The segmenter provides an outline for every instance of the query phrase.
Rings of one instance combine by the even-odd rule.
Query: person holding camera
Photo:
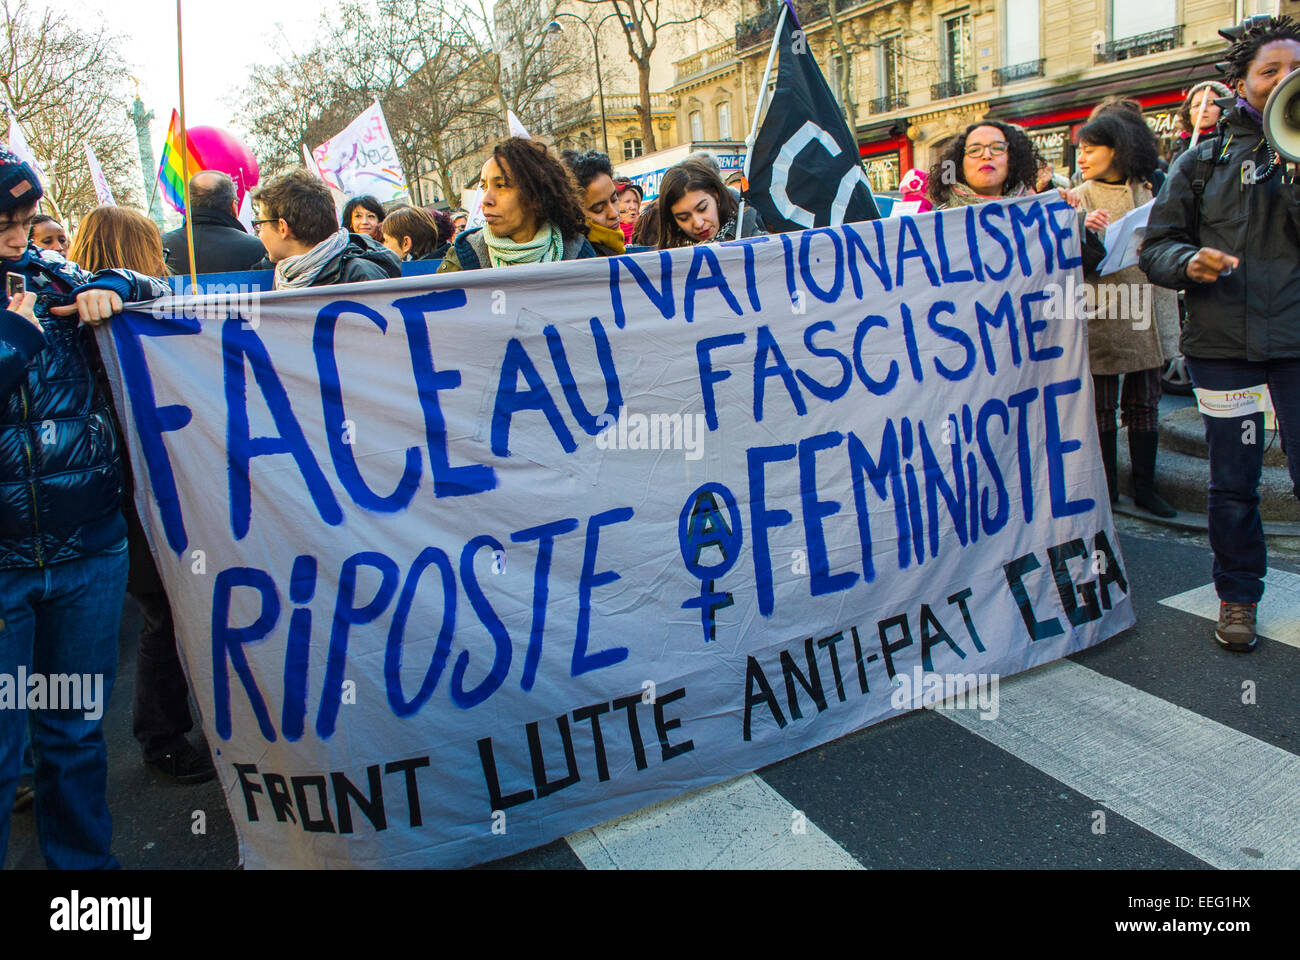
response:
[[[1214,637],[1224,649],[1243,653],[1256,647],[1256,607],[1263,594],[1267,557],[1257,495],[1264,453],[1263,402],[1266,388],[1271,397],[1296,493],[1300,497],[1300,221],[1300,187],[1264,136],[1262,112],[1273,89],[1300,65],[1300,27],[1288,17],[1257,17],[1237,36],[1227,54],[1226,80],[1235,97],[1218,101],[1224,112],[1216,133],[1179,157],[1151,211],[1139,264],[1153,283],[1185,291],[1187,318],[1180,343],[1202,412],[1209,452],[1209,537],[1214,556],[1213,579],[1221,604]]]

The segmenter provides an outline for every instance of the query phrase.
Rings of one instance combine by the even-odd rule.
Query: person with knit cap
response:
[[[573,181],[566,167],[539,142],[518,136],[498,143],[482,167],[480,185],[485,227],[467,230],[456,236],[437,273],[495,267],[507,267],[597,257],[596,252],[587,238],[587,226]]]
[[[607,155],[593,151],[582,153],[566,149],[560,156],[571,172],[578,188],[587,225],[587,237],[598,255],[609,256],[623,254],[626,250],[627,239],[620,225],[620,205],[613,178],[613,168]]]
[[[110,401],[98,385],[98,361],[90,329],[123,309],[124,302],[151,300],[171,292],[163,282],[124,270],[106,270],[92,276],[74,264],[46,257],[27,239],[43,191],[33,169],[11,153],[0,149],[0,268],[7,282],[19,277],[26,291],[10,298],[0,321],[0,674],[38,676],[69,674],[94,677],[95,696],[84,693],[80,703],[28,703],[25,689],[16,709],[0,709],[0,863],[6,851],[24,732],[30,729],[35,761],[35,818],[40,847],[50,869],[117,868],[111,849],[112,827],[106,796],[108,760],[101,719],[114,682],[129,560],[119,445],[115,440]]]

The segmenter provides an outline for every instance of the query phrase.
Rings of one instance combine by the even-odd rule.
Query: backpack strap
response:
[[[1221,131],[1212,136],[1199,142],[1196,147],[1196,162],[1190,186],[1194,196],[1194,210],[1193,231],[1198,244],[1200,240],[1199,233],[1202,199],[1207,184],[1218,161],[1217,155],[1222,141]]]

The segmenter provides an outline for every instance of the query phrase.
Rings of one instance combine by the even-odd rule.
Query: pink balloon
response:
[[[227,131],[209,126],[190,127],[188,132],[191,145],[197,158],[205,169],[222,171],[230,175],[235,182],[240,204],[247,191],[257,185],[259,177],[258,164],[248,147]]]

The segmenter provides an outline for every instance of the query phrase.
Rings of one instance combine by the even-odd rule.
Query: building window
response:
[[[903,75],[903,37],[899,34],[882,39],[877,49],[877,90],[879,97],[893,100],[904,92]]]
[[[830,56],[829,63],[829,75],[830,85],[836,100],[839,104],[843,105],[853,88],[852,65],[852,59],[845,61],[841,54],[835,53]]]
[[[732,139],[731,123],[729,102],[724,102],[717,105],[718,139],[722,141],[728,141]]]
[[[630,160],[643,155],[643,142],[641,138],[627,138],[623,140],[623,160]]]
[[[1176,26],[1178,22],[1176,6],[1176,0],[1145,0],[1141,3],[1120,3],[1111,0],[1110,7],[1111,41],[1120,40],[1164,30]]]
[[[941,82],[958,83],[968,77],[973,77],[975,73],[971,34],[971,19],[968,12],[944,18],[941,39]]]
[[[704,137],[702,121],[702,113],[698,110],[689,112],[689,119],[690,133],[692,141],[702,141]]]
[[[1012,66],[1037,61],[1040,57],[1040,0],[1007,0],[1005,12],[1005,41],[1002,59],[1002,66]]]

